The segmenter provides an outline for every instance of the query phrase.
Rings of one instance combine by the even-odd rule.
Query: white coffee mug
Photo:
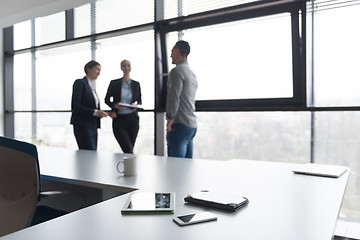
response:
[[[126,176],[131,176],[136,175],[137,166],[136,163],[136,157],[124,157],[123,160],[117,163],[117,170],[118,172],[123,174]]]

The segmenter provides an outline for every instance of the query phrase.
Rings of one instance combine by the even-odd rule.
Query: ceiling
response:
[[[42,16],[48,15],[62,11],[76,7],[92,1],[93,0],[0,0],[0,29],[6,27],[10,26],[16,23],[31,19]]]

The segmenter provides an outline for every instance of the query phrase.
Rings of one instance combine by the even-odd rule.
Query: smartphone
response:
[[[173,218],[173,221],[182,226],[198,223],[210,221],[217,220],[217,217],[213,214],[210,212],[200,212],[202,213],[197,213],[185,215],[178,216]]]

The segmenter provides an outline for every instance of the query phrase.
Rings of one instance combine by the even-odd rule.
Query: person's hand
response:
[[[137,104],[137,100],[136,102],[134,102],[130,105],[136,106]],[[135,112],[138,110],[135,108],[132,109],[134,113]]]
[[[167,120],[166,129],[167,132],[170,132],[172,129],[173,120]]]
[[[108,113],[104,111],[100,110],[96,110],[95,113],[96,116],[100,118],[107,117],[108,115]]]
[[[119,106],[118,103],[116,103],[113,105],[113,109],[114,108],[118,110],[122,110],[125,108],[123,106]]]
[[[117,117],[117,116],[116,112],[113,112],[113,111],[108,114],[112,119],[113,117],[113,119]]]

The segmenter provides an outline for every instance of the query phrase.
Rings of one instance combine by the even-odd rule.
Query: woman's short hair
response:
[[[101,66],[99,63],[93,60],[89,61],[84,67],[84,70],[86,74],[88,73],[88,69],[90,69],[94,67],[95,66],[99,66],[97,65]]]

